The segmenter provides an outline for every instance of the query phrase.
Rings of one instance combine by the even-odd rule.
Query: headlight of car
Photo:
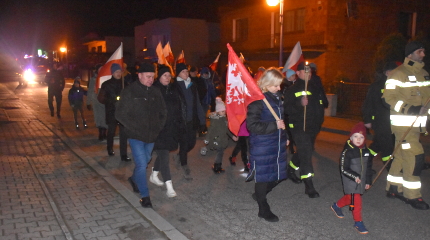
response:
[[[31,69],[26,69],[28,70],[25,70],[23,77],[25,81],[30,82],[34,82],[35,78],[35,74],[33,73]]]

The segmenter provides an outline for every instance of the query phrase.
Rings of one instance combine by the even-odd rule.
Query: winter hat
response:
[[[176,76],[178,76],[180,72],[184,70],[185,69],[187,69],[187,66],[183,63],[178,63],[180,64],[176,64]]]
[[[297,71],[304,70],[305,68],[305,64],[306,66],[305,62],[300,62],[297,67]]]
[[[424,45],[420,42],[416,41],[412,41],[408,43],[405,48],[405,55],[406,57],[413,53],[415,51],[419,49],[424,49]]]
[[[77,83],[81,84],[80,83],[81,79],[78,75],[74,80],[74,84]]]
[[[317,65],[316,64],[312,62],[313,63],[309,63],[309,66],[310,68],[315,70],[316,72],[317,70]]]
[[[166,66],[162,65],[161,65],[158,71],[158,78],[160,78],[163,74],[167,72],[171,73],[170,68]]]
[[[364,140],[366,139],[366,133],[367,135],[366,128],[367,127],[365,127],[363,122],[360,122],[356,124],[352,129],[350,133],[350,138],[353,134],[358,133],[364,136]],[[362,146],[356,146],[361,148],[364,144],[364,141],[363,144]]]
[[[111,74],[112,74],[118,70],[122,70],[121,66],[119,64],[115,63],[114,62],[111,66],[110,71],[111,69]]]
[[[225,105],[221,98],[220,97],[216,97],[216,105],[215,110],[216,112],[225,111],[226,109]]]
[[[287,69],[286,73],[286,77],[288,78],[297,73],[295,71],[291,69]]]
[[[203,67],[201,70],[200,74],[209,74],[210,72],[208,67]]]
[[[137,71],[138,73],[149,72],[155,72],[155,69],[153,65],[148,63],[142,63]]]
[[[192,72],[198,71],[196,70],[198,69],[194,66],[192,66],[189,71]]]

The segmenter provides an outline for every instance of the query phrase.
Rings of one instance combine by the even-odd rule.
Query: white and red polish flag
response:
[[[170,46],[170,43],[168,42],[163,49],[163,54],[167,62],[171,65],[172,65],[174,61],[174,57]]]
[[[241,125],[246,118],[248,105],[254,101],[264,99],[265,97],[256,83],[237,55],[229,44],[226,45],[229,51],[228,56],[228,69],[226,79],[226,110],[228,117],[228,127],[233,134],[237,136]]]
[[[220,55],[221,55],[220,51],[217,57],[214,61],[214,62],[209,65],[209,68],[213,71],[215,72],[217,68],[218,63]]]
[[[112,63],[116,63],[123,67],[123,44],[121,43],[119,47],[108,60],[101,68],[99,72],[97,77],[96,82],[95,92],[97,93],[99,88],[101,88],[102,83],[108,80],[112,77],[111,68]]]
[[[176,64],[183,63],[185,64],[184,50],[183,52],[183,49],[178,57],[177,61],[176,59]]]
[[[299,40],[294,47],[283,68],[282,72],[286,72],[288,70],[286,69],[291,69],[295,71],[297,70],[297,67],[299,63],[305,61],[304,58]]]

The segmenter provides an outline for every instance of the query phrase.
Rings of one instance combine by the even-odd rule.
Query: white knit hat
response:
[[[215,108],[216,112],[225,111],[226,109],[225,105],[221,98],[220,97],[216,97],[216,106]]]

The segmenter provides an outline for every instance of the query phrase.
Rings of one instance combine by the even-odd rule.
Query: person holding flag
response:
[[[285,112],[288,116],[289,120],[289,128],[292,134],[297,150],[293,156],[290,165],[294,164],[294,169],[300,169],[300,178],[305,182],[305,193],[311,198],[318,198],[319,194],[315,189],[312,181],[314,174],[312,163],[312,158],[316,136],[320,132],[321,126],[324,120],[324,108],[322,98],[321,90],[314,82],[310,81],[310,67],[303,62],[302,62],[298,64],[296,74],[298,78],[292,87],[287,90],[284,95],[284,102]]]
[[[250,171],[246,179],[248,182],[254,180],[255,184],[255,193],[251,196],[257,201],[259,208],[258,216],[270,222],[276,222],[280,219],[271,212],[266,196],[279,182],[287,178],[286,167],[287,163],[286,146],[289,142],[285,130],[285,125],[282,119],[284,117],[281,96],[279,92],[281,83],[284,77],[282,73],[276,68],[271,68],[265,71],[260,79],[258,87],[252,77],[230,45],[226,44],[229,50],[228,59],[228,66],[226,84],[226,110],[229,117],[228,126],[233,135],[238,136],[241,125],[246,118],[248,130],[250,134],[249,138],[250,152]]]
[[[286,148],[289,142],[285,129],[285,125],[282,119],[284,115],[284,110],[282,102],[282,97],[280,93],[280,85],[283,79],[283,75],[277,68],[269,68],[263,74],[258,82],[259,87],[263,91],[265,98],[278,116],[279,120],[274,117],[266,104],[261,100],[252,102],[248,107],[247,116],[247,127],[249,131],[250,159],[251,168],[246,181],[255,180],[255,193],[253,196],[257,202],[259,207],[259,211],[258,216],[270,222],[275,222],[279,221],[278,217],[272,213],[266,197],[268,193],[282,181],[287,178],[287,153]]]
[[[99,102],[105,105],[106,123],[108,125],[107,138],[107,151],[109,156],[114,156],[113,145],[113,140],[118,122],[115,117],[116,104],[120,98],[120,94],[123,88],[123,83],[121,78],[122,74],[122,69],[120,65],[116,63],[114,63],[110,66],[112,77],[101,85],[101,88],[97,98]],[[120,148],[121,161],[132,161],[127,155],[127,137],[124,133],[123,125],[119,124]]]

